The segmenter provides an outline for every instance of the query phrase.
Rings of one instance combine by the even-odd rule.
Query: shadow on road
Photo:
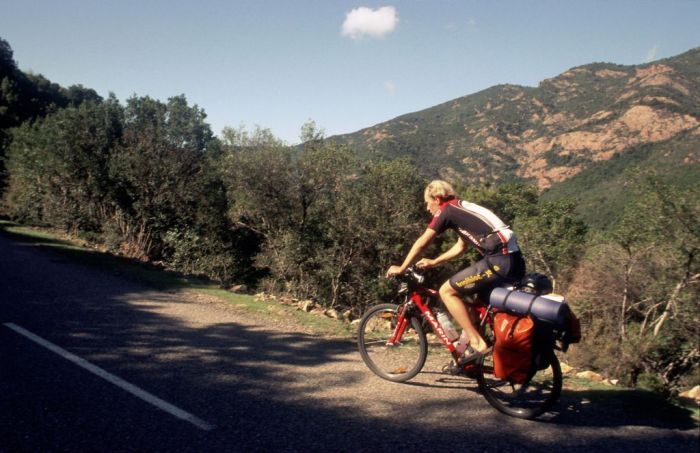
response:
[[[200,278],[166,270],[161,267],[151,263],[103,252],[77,247],[69,241],[38,235],[27,234],[12,230],[20,225],[7,221],[0,220],[0,235],[14,241],[52,253],[55,261],[65,260],[105,271],[117,276],[123,276],[133,282],[140,283],[159,290],[177,290],[186,285],[190,287],[200,284],[207,287],[211,283]]]
[[[573,390],[564,388],[562,396],[551,413],[534,421],[539,421],[551,424],[610,428],[630,426],[644,426],[665,429],[691,430],[698,428],[698,423],[694,420],[692,411],[672,404],[659,395],[652,392],[639,390]],[[476,380],[458,376],[451,376],[436,372],[423,372],[420,374],[432,374],[436,376],[434,383],[416,382],[407,382],[406,385],[420,387],[429,387],[437,390],[443,388],[457,388],[480,394]]]
[[[473,392],[478,393],[478,385],[475,380],[460,376],[453,376],[445,373],[428,371],[422,371],[420,375],[431,375],[435,377],[433,383],[417,382],[410,381],[405,383],[405,385],[420,387],[435,388],[433,389],[449,388],[462,389]]]
[[[556,416],[551,419],[552,423],[580,426],[603,427],[644,426],[666,429],[674,429],[687,430],[697,429],[697,422],[693,420],[691,411],[672,404],[661,397],[651,392],[638,390],[614,390],[564,390],[560,404],[561,410]]]

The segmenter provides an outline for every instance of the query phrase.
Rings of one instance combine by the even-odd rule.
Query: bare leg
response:
[[[451,286],[448,281],[441,286],[439,293],[445,305],[452,316],[467,333],[470,340],[470,345],[475,351],[483,352],[487,349],[487,345],[472,322],[466,307],[456,291]]]

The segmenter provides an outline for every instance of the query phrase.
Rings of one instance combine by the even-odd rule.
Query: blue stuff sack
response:
[[[562,298],[553,295],[549,296],[538,295],[505,288],[497,287],[491,293],[489,297],[489,302],[493,308],[510,313],[523,316],[530,315],[539,320],[548,323],[553,324],[555,328],[562,329],[566,328],[570,317],[570,308]]]

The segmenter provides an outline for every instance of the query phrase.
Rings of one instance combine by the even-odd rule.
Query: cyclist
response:
[[[401,265],[392,265],[386,272],[387,278],[403,272],[414,263],[434,238],[449,228],[457,232],[458,240],[450,249],[433,259],[422,258],[415,264],[420,268],[429,268],[455,258],[467,250],[468,245],[474,246],[483,258],[455,274],[440,287],[439,294],[452,316],[466,332],[469,338],[469,348],[459,364],[463,365],[479,359],[487,350],[487,345],[472,321],[460,295],[472,295],[479,294],[487,297],[491,289],[503,282],[513,282],[521,279],[525,273],[525,265],[515,235],[504,222],[489,210],[479,205],[456,198],[454,190],[450,184],[441,180],[434,180],[425,188],[424,197],[427,209],[434,217],[423,234],[416,240]]]

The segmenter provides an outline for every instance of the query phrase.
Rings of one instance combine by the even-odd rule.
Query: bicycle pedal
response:
[[[451,361],[451,362],[443,366],[442,371],[444,373],[452,375],[456,375],[460,374],[460,368],[453,362],[455,361]]]

